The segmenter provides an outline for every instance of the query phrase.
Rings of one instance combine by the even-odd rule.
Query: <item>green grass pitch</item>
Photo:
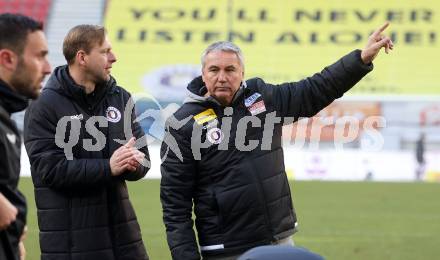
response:
[[[297,245],[305,247],[322,255],[327,259],[359,259],[384,259],[389,260],[440,259],[440,183],[386,183],[364,182],[314,182],[296,181],[291,183],[295,205],[299,220],[299,232],[294,236],[294,240]],[[150,258],[154,260],[171,259],[166,242],[165,230],[162,220],[162,213],[159,197],[159,180],[144,180],[134,183],[129,183],[130,196],[135,208],[141,227],[143,236]],[[28,260],[39,259],[38,229],[32,183],[30,178],[22,178],[19,186],[27,198],[29,206],[28,221],[29,233],[26,241],[27,255]]]

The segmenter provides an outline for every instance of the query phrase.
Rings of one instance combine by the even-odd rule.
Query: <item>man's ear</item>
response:
[[[0,65],[5,68],[12,71],[15,70],[18,63],[18,59],[19,59],[18,55],[16,53],[9,49],[1,49],[0,52]]]
[[[203,68],[201,72],[202,81],[205,82],[204,73]]]
[[[85,51],[81,50],[80,50],[76,53],[76,57],[75,58],[78,64],[81,65],[86,65],[87,61],[86,59],[86,55]]]

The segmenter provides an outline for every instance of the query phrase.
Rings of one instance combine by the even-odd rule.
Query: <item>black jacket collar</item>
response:
[[[6,111],[11,114],[12,113],[18,112],[24,110],[28,105],[28,99],[14,91],[3,81],[0,78],[0,105],[3,106]]]
[[[106,94],[111,94],[118,93],[117,87],[115,79],[112,76],[109,81],[101,85],[96,86],[95,91],[89,94],[86,94],[83,86],[76,84],[71,76],[70,77],[67,64],[56,68],[50,78],[46,86],[47,89],[51,89],[74,100],[82,106],[87,107],[93,107],[97,104],[103,99]]]

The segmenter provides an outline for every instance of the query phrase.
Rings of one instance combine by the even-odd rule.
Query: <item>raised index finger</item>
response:
[[[380,35],[389,25],[391,23],[387,21],[387,22],[378,29],[375,31],[373,33],[374,36]]]

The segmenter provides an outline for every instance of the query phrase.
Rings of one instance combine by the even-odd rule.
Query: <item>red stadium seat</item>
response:
[[[52,1],[50,0],[0,0],[0,12],[20,13],[31,17],[46,24],[46,22],[51,5]]]

